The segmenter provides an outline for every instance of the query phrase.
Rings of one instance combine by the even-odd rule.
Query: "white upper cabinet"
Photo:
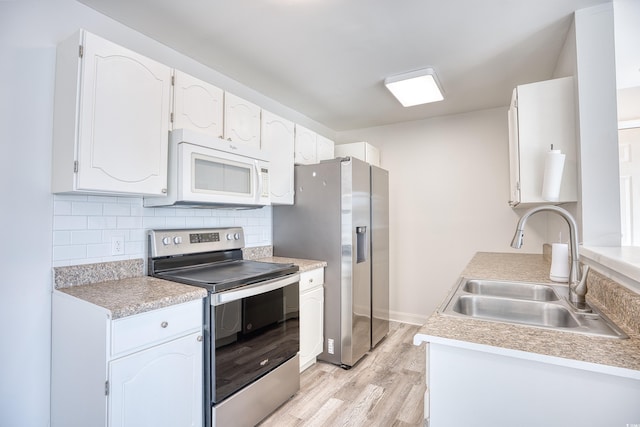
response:
[[[357,158],[375,166],[380,166],[380,152],[378,148],[366,142],[355,142],[353,143],[335,145],[335,155],[339,157],[346,157],[348,156]]]
[[[317,163],[316,145],[317,135],[316,133],[302,126],[295,124],[295,154],[294,158],[296,164],[310,164]]]
[[[312,164],[317,163],[323,160],[334,159],[334,142],[331,140],[311,130],[297,124],[295,126],[295,154],[294,156],[295,164]]]
[[[268,152],[270,159],[270,182],[271,204],[294,204],[294,124],[290,121],[264,110],[262,112],[262,120],[261,137],[262,149]]]
[[[572,77],[562,78],[517,86],[514,90],[508,116],[509,132],[510,182],[511,189],[509,203],[512,207],[551,203],[542,197],[545,158],[551,147],[566,154],[560,189],[559,200],[552,202],[554,204],[577,201],[577,174],[576,131],[574,82]]]
[[[259,106],[249,102],[230,93],[226,92],[224,104],[224,138],[230,141],[249,146],[253,148],[260,149],[260,130],[261,126],[260,119],[261,110]]]
[[[166,193],[168,137],[170,120],[171,68],[80,29],[74,36],[60,44],[57,52],[54,126],[52,192],[82,192],[151,195],[160,195]]]
[[[224,94],[223,90],[176,69],[174,77],[173,129],[189,129],[218,138],[223,138]]]
[[[316,146],[317,161],[319,162],[323,160],[333,159],[335,157],[334,152],[334,147],[335,145],[333,141],[321,135],[317,135]]]

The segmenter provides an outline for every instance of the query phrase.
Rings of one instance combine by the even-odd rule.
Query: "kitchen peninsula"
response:
[[[618,425],[637,423],[640,419],[640,329],[640,296],[592,270],[589,274],[587,301],[604,313],[628,335],[629,339],[612,339],[504,323],[443,315],[440,310],[432,315],[414,338],[414,344],[427,343],[427,391],[425,395],[425,418],[430,419],[431,425],[519,425],[523,426]],[[544,283],[549,283],[549,263],[543,255],[529,254],[477,253],[461,273],[462,277]],[[465,411],[458,410],[463,402]]]

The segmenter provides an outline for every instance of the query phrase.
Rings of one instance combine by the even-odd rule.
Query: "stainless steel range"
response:
[[[242,228],[228,228],[155,230],[149,231],[149,275],[165,279],[206,288],[209,292],[204,305],[205,364],[204,368],[205,426],[253,426],[274,410],[299,390],[299,278],[298,267],[292,264],[267,263],[243,259],[244,236]]]

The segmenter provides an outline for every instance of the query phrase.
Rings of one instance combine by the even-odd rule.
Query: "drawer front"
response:
[[[313,270],[307,271],[300,274],[300,278],[299,289],[301,293],[313,288],[324,284],[324,268],[319,268]]]
[[[125,354],[158,344],[202,329],[203,303],[201,299],[192,301],[115,320],[112,322],[111,341],[111,352],[112,356]]]

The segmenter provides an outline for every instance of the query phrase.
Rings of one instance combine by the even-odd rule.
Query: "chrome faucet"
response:
[[[544,211],[555,212],[565,219],[569,227],[571,263],[569,275],[569,302],[577,309],[581,311],[591,311],[586,304],[585,298],[587,291],[587,285],[586,281],[589,267],[585,266],[584,271],[580,271],[578,251],[578,230],[576,222],[572,215],[564,209],[553,205],[542,205],[544,206],[535,207],[526,212],[519,220],[514,237],[511,243],[511,247],[518,249],[522,246],[524,234],[524,227],[529,217],[538,212]]]

